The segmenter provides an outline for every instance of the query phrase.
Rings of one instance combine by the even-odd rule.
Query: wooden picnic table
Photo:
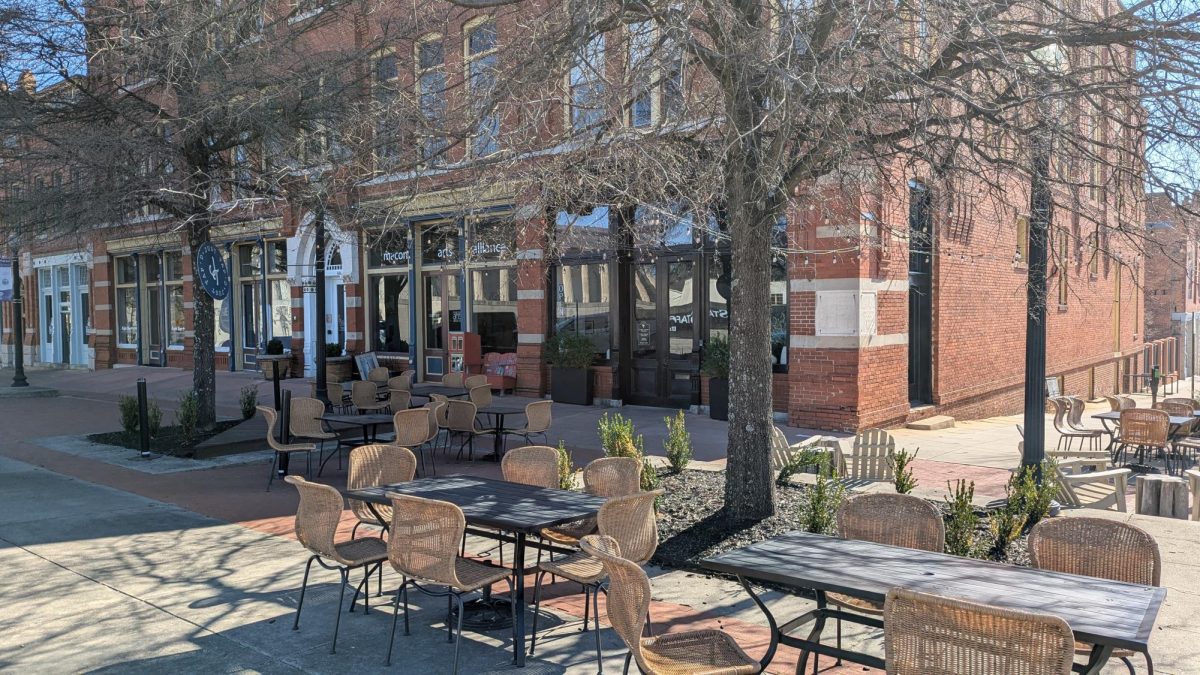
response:
[[[800,532],[792,532],[701,561],[706,569],[735,576],[767,618],[771,631],[771,642],[761,662],[765,670],[780,643],[802,650],[797,672],[804,672],[809,653],[824,654],[880,669],[886,666],[882,657],[820,644],[825,621],[832,617],[881,629],[883,620],[828,607],[826,595],[831,592],[882,603],[891,588],[898,587],[1011,609],[1058,616],[1067,621],[1078,641],[1094,645],[1086,664],[1075,664],[1075,671],[1090,674],[1099,673],[1115,647],[1147,653],[1150,634],[1167,589],[1047,571],[912,549]],[[750,581],[768,582],[795,589],[812,590],[816,595],[817,608],[780,625],[750,585]],[[813,627],[804,639],[790,634],[810,622]]]
[[[453,503],[463,510],[469,533],[496,540],[513,542],[515,551],[513,560],[515,612],[514,663],[519,667],[525,666],[525,556],[528,536],[538,534],[545,528],[595,516],[605,500],[585,493],[539,487],[480,477],[456,475],[452,476],[417,479],[404,483],[344,491],[347,497],[364,501],[377,517],[376,505],[390,505],[393,495],[410,495]],[[527,544],[545,550],[563,550],[538,542]]]

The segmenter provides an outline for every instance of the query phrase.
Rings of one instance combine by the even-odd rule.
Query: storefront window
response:
[[[708,273],[708,306],[707,317],[709,338],[719,337],[727,339],[729,331],[729,312],[728,297],[730,293],[731,277],[729,267],[730,260],[727,252],[711,252],[708,257],[707,269]]]
[[[597,353],[606,353],[612,346],[609,321],[610,301],[610,272],[612,268],[609,263],[595,262],[596,263],[563,264],[557,268],[557,299],[554,332],[575,332],[590,337],[595,344]]]
[[[406,353],[410,351],[411,323],[411,292],[407,274],[371,276],[373,342],[373,348],[380,351]]]
[[[116,258],[115,264],[116,268],[115,307],[117,317],[117,340],[120,345],[126,347],[136,347],[138,342],[137,267],[133,255]]]
[[[281,341],[285,349],[290,349],[292,332],[291,297],[291,287],[286,279],[270,279],[268,283],[271,291],[270,299],[271,323],[271,334],[273,338]]]
[[[512,352],[516,350],[517,332],[517,307],[516,268],[481,269],[472,271],[472,327],[480,335],[482,352]]]
[[[164,254],[165,270],[165,281],[168,303],[168,345],[176,347],[182,347],[184,343],[185,323],[183,285],[183,277],[182,254],[178,252],[168,252]]]
[[[495,262],[512,260],[515,249],[515,223],[508,219],[492,219],[473,222],[471,226],[469,244],[470,262]]]
[[[408,241],[406,233],[400,230],[391,230],[380,235],[378,240],[370,249],[368,255],[368,263],[371,268],[384,267],[407,267],[411,262],[411,255],[408,245]]]
[[[436,225],[422,228],[421,243],[422,264],[426,266],[433,266],[451,264],[461,259],[457,228],[450,226],[441,226]]]
[[[258,276],[262,274],[261,258],[261,252],[259,246],[253,244],[238,246],[239,276],[246,277]]]
[[[221,352],[229,352],[232,345],[231,327],[232,305],[232,294],[221,300],[214,300],[214,340],[215,350]]]
[[[598,206],[590,211],[576,213],[560,210],[555,217],[555,245],[561,254],[575,254],[597,253],[615,249],[615,243],[610,225],[610,208],[606,206]]]
[[[787,349],[789,340],[788,329],[789,322],[788,307],[788,283],[786,260],[783,256],[777,256],[772,265],[772,276],[770,288],[771,337],[772,362],[777,370],[785,369],[787,362]]]

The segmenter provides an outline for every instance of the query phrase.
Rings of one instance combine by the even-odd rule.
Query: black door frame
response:
[[[933,364],[932,357],[933,285],[932,281],[934,245],[931,199],[928,189],[918,183],[910,183],[909,226],[909,318],[908,341],[908,387],[910,403],[925,404],[933,402]]]
[[[639,257],[621,264],[627,271],[620,276],[621,284],[621,369],[622,397],[628,404],[675,408],[686,408],[694,402],[696,381],[699,365],[697,349],[701,342],[707,324],[703,309],[708,305],[706,296],[707,276],[703,251],[665,252],[657,255]],[[670,336],[669,273],[670,265],[677,262],[692,262],[693,318],[693,351],[686,357],[680,358],[671,354],[669,342]],[[634,357],[633,350],[636,340],[636,330],[634,292],[635,268],[641,265],[654,265],[656,270],[655,299],[655,357],[651,359]],[[655,361],[655,385],[653,394],[640,393],[636,386],[635,361]],[[672,393],[672,385],[680,373],[686,374],[689,392],[686,397]]]

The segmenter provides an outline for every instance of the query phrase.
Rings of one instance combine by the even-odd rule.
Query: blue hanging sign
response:
[[[229,295],[231,282],[229,271],[224,258],[218,248],[210,242],[205,242],[198,249],[194,258],[195,275],[203,289],[215,300],[223,300]]]
[[[11,259],[0,257],[0,302],[10,302],[14,300],[14,279]]]

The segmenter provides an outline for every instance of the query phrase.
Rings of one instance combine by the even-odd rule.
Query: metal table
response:
[[[491,427],[494,435],[494,445],[493,454],[483,458],[494,461],[499,461],[504,449],[505,416],[513,414],[525,414],[525,404],[519,404],[500,401],[493,401],[491,404],[477,408],[477,413],[486,415],[495,420]]]
[[[1106,412],[1096,413],[1090,417],[1100,420],[1105,430],[1110,436],[1110,442],[1106,449],[1112,455],[1115,446],[1119,424],[1121,411],[1104,411]],[[1178,430],[1179,427],[1192,421],[1197,417],[1200,417],[1200,414],[1195,414],[1191,417],[1169,415],[1169,436],[1174,436]]]
[[[1070,625],[1077,640],[1094,645],[1086,665],[1075,664],[1075,671],[1090,674],[1099,673],[1115,648],[1124,648],[1145,653],[1153,626],[1167,589],[1027,568],[943,554],[799,532],[793,532],[701,561],[706,569],[735,576],[768,619],[772,640],[761,662],[765,670],[780,643],[802,650],[797,672],[803,672],[810,652],[836,657],[882,670],[886,665],[881,657],[820,644],[825,621],[832,617],[881,629],[883,620],[828,607],[825,594],[832,592],[882,603],[890,588],[899,587],[1017,610],[1060,616]],[[748,583],[752,580],[815,591],[817,608],[780,625]],[[789,633],[811,622],[813,627],[804,639]]]
[[[514,663],[523,668],[525,661],[525,554],[528,535],[537,535],[542,529],[597,515],[605,499],[577,492],[544,488],[479,477],[458,475],[443,477],[425,478],[398,484],[345,491],[347,497],[366,502],[376,516],[375,505],[390,504],[391,496],[403,494],[445,501],[455,504],[463,510],[469,533],[495,540],[513,542],[515,551],[513,557],[515,617]],[[535,542],[530,546],[551,550],[558,549]]]
[[[462,397],[466,396],[470,393],[462,387],[455,387],[447,386],[436,383],[418,383],[411,386],[411,394],[418,396],[429,397],[433,394],[443,395],[452,398]]]

